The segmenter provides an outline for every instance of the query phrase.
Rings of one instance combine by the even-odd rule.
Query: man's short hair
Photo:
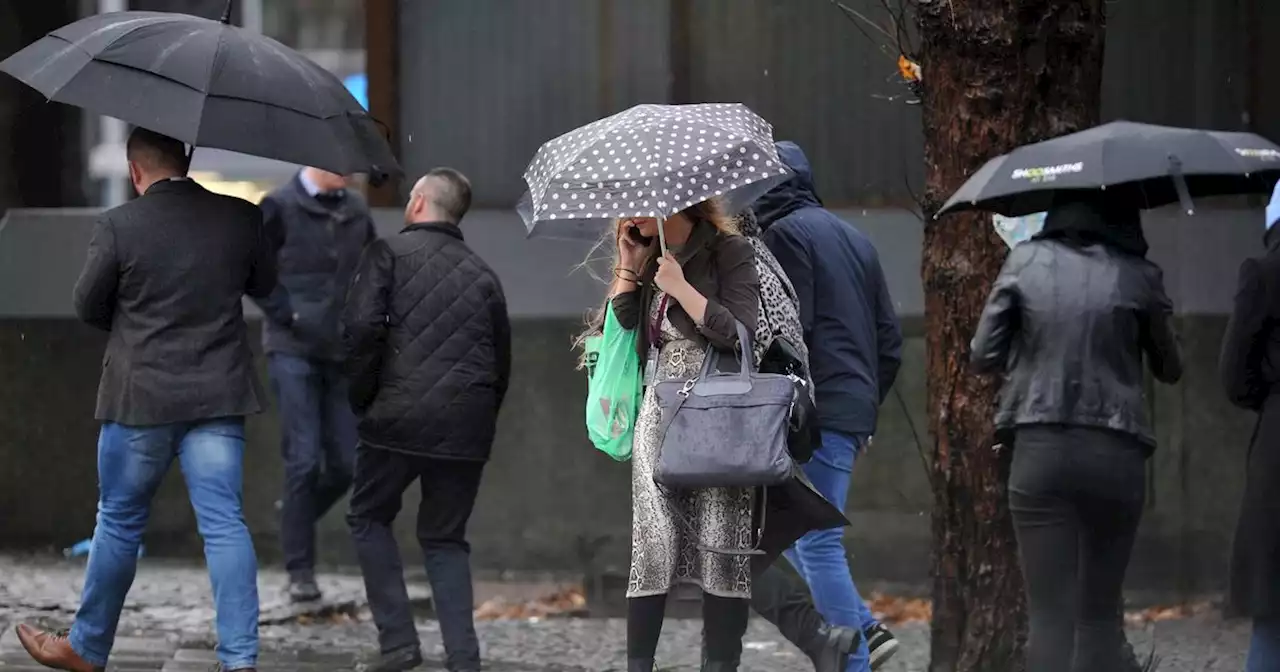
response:
[[[187,153],[184,145],[181,141],[138,126],[131,133],[127,141],[126,151],[128,160],[137,164],[147,171],[167,171],[182,175],[186,174],[188,166]]]
[[[460,172],[452,168],[442,167],[433,169],[424,176],[424,191],[423,196],[429,200],[435,208],[454,222],[460,222],[471,206],[472,194],[469,180]]]

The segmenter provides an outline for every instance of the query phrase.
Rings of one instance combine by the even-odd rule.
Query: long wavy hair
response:
[[[727,212],[724,202],[718,197],[691,206],[679,213],[691,221],[695,227],[704,222],[712,226],[723,235],[740,235],[738,219]],[[573,339],[573,347],[580,350],[577,368],[582,370],[586,365],[585,341],[602,333],[606,311],[611,298],[607,294],[600,307],[589,312],[586,317],[584,330]],[[603,247],[612,245],[611,268],[616,268],[620,262],[620,254],[616,238],[619,219],[603,235],[588,254],[588,261]],[[652,250],[642,263],[640,273],[643,274],[654,261],[659,253],[659,245],[654,245]],[[611,287],[614,277],[610,275],[605,278],[605,282]]]

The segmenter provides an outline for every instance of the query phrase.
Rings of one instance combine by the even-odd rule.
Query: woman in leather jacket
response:
[[[1043,232],[1012,250],[992,290],[971,345],[971,363],[978,372],[1004,374],[996,418],[997,430],[1013,435],[1015,447],[1008,489],[1029,605],[1031,629],[1026,668],[1038,672],[1105,672],[1127,668],[1121,590],[1145,497],[1145,462],[1156,446],[1144,396],[1143,357],[1156,379],[1172,385],[1182,376],[1182,358],[1171,323],[1172,305],[1164,289],[1160,267],[1145,259],[1147,249],[1137,208],[1117,207],[1100,195],[1060,198],[1048,213]]]

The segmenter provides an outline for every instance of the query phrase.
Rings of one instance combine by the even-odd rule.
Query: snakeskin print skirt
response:
[[[750,488],[718,488],[674,492],[653,482],[653,474],[659,459],[661,446],[658,434],[662,414],[651,386],[646,390],[637,423],[632,456],[632,497],[633,515],[631,563],[627,597],[643,597],[668,593],[676,584],[687,583],[699,586],[704,592],[721,597],[749,599],[751,594],[750,556],[718,553],[704,549],[749,549],[752,545],[752,517],[754,494]],[[698,375],[705,353],[693,342],[683,338],[664,319],[663,330],[664,345],[660,351],[655,380],[686,379]]]

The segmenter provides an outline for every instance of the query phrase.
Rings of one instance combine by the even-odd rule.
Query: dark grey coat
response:
[[[84,322],[110,332],[98,394],[96,419],[128,425],[155,425],[258,413],[263,407],[263,393],[254,369],[242,304],[243,295],[265,297],[276,284],[276,260],[265,240],[260,208],[240,199],[213,194],[189,179],[158,182],[137,199],[103,213],[95,224],[85,266],[73,292],[76,312]]]
[[[1248,454],[1244,494],[1235,535],[1230,577],[1229,610],[1236,615],[1271,618],[1280,616],[1280,497],[1276,494],[1280,485],[1280,330],[1276,326],[1280,317],[1280,235],[1271,240],[1266,256],[1245,260],[1240,268],[1238,288],[1233,311],[1223,342],[1220,369],[1226,393],[1235,405],[1257,412],[1257,421]]]

